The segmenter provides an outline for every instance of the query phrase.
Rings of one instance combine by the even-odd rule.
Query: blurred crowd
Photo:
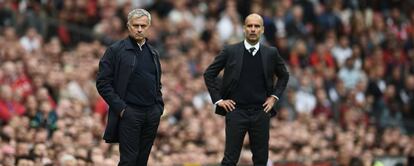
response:
[[[156,47],[161,54],[163,93],[165,108],[149,161],[149,165],[198,164],[219,164],[224,150],[224,118],[216,115],[202,77],[204,70],[213,60],[223,46],[243,40],[242,26],[244,17],[253,11],[263,16],[265,31],[261,43],[277,47],[289,68],[290,76],[288,88],[277,104],[279,111],[277,116],[271,120],[269,161],[277,165],[343,165],[368,166],[379,163],[379,157],[396,157],[402,160],[384,160],[379,164],[404,165],[414,156],[414,4],[413,0],[175,0],[143,0],[139,1],[123,0],[2,0],[0,7],[0,165],[9,166],[15,165],[22,166],[56,165],[67,166],[79,165],[110,166],[116,165],[119,157],[118,144],[105,144],[101,138],[105,126],[107,106],[95,89],[95,79],[99,60],[108,45],[127,36],[126,21],[128,11],[138,7],[147,9],[153,14],[148,42]],[[247,139],[241,155],[240,164],[250,164],[251,156]]]

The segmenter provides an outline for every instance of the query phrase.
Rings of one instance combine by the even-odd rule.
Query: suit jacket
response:
[[[136,64],[136,47],[132,40],[128,37],[113,44],[107,49],[100,61],[97,76],[96,86],[99,93],[108,105],[109,105],[108,118],[107,124],[103,138],[107,143],[118,143],[118,125],[121,111],[127,106],[124,100],[130,76],[133,71]],[[155,62],[157,77],[157,93],[158,91],[157,101],[163,105],[161,89],[161,70],[158,52],[150,45],[146,42]]]
[[[205,83],[207,87],[213,102],[214,103],[221,99],[227,99],[234,91],[240,78],[243,62],[243,54],[245,49],[243,41],[236,44],[225,46],[213,62],[206,70],[204,74]],[[280,97],[286,87],[289,78],[289,74],[282,58],[275,47],[270,47],[260,44],[259,50],[261,54],[265,79],[267,96],[274,95]],[[216,106],[216,113],[223,116],[227,113],[222,107]],[[224,70],[224,74],[221,80],[217,77],[221,70]],[[276,110],[272,108],[271,112],[271,116],[276,115]]]

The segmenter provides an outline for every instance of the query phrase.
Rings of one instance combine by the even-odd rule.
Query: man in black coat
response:
[[[143,165],[147,165],[148,158],[156,135],[161,116],[163,112],[163,103],[161,89],[161,71],[158,52],[146,41],[147,32],[151,23],[151,15],[145,9],[134,9],[128,15],[128,21],[127,25],[129,32],[129,37],[115,43],[108,48],[99,63],[99,68],[96,85],[98,91],[109,106],[108,120],[105,132],[103,138],[107,143],[120,143],[120,160],[119,165],[126,165],[130,166]]]
[[[263,45],[259,43],[260,37],[264,32],[263,21],[262,17],[257,14],[251,14],[246,17],[244,25],[245,40],[237,44],[226,46],[219,54],[211,65],[206,70],[204,74],[205,82],[213,102],[217,105],[215,113],[225,116],[226,122],[226,139],[224,156],[221,165],[236,165],[239,159],[244,138],[247,131],[249,134],[250,145],[253,155],[253,159],[254,165],[266,165],[268,158],[269,134],[269,129],[270,117],[274,116],[276,112],[273,107],[285,89],[289,78],[289,74],[281,57],[276,48]],[[224,74],[220,85],[218,75],[224,68]]]

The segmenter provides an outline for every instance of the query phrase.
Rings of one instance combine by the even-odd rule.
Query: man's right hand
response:
[[[223,108],[228,112],[233,111],[235,108],[236,103],[232,100],[228,99],[229,100],[223,100],[216,104],[219,106]]]
[[[120,116],[122,118],[124,113],[126,109],[125,108],[121,111]]]

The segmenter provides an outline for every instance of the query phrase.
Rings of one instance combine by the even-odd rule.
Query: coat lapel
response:
[[[268,80],[268,72],[267,74],[268,68],[268,63],[270,62],[269,55],[267,54],[268,52],[263,44],[260,44],[260,47],[258,51],[260,52],[262,60],[263,71],[264,73],[265,80]],[[266,81],[265,81],[266,83],[268,82]]]
[[[236,50],[235,51],[235,55],[234,53],[236,65],[235,70],[236,68],[236,72],[235,74],[237,75],[236,80],[238,81],[240,77],[241,72],[243,64],[243,58],[244,50],[245,50],[243,42],[240,42]]]
[[[161,69],[159,60],[159,56],[158,54],[153,47],[154,46],[151,46],[148,42],[147,45],[151,54],[152,54],[154,63],[155,63],[157,76],[157,79],[160,84],[161,81]],[[158,83],[157,86],[159,85]]]

